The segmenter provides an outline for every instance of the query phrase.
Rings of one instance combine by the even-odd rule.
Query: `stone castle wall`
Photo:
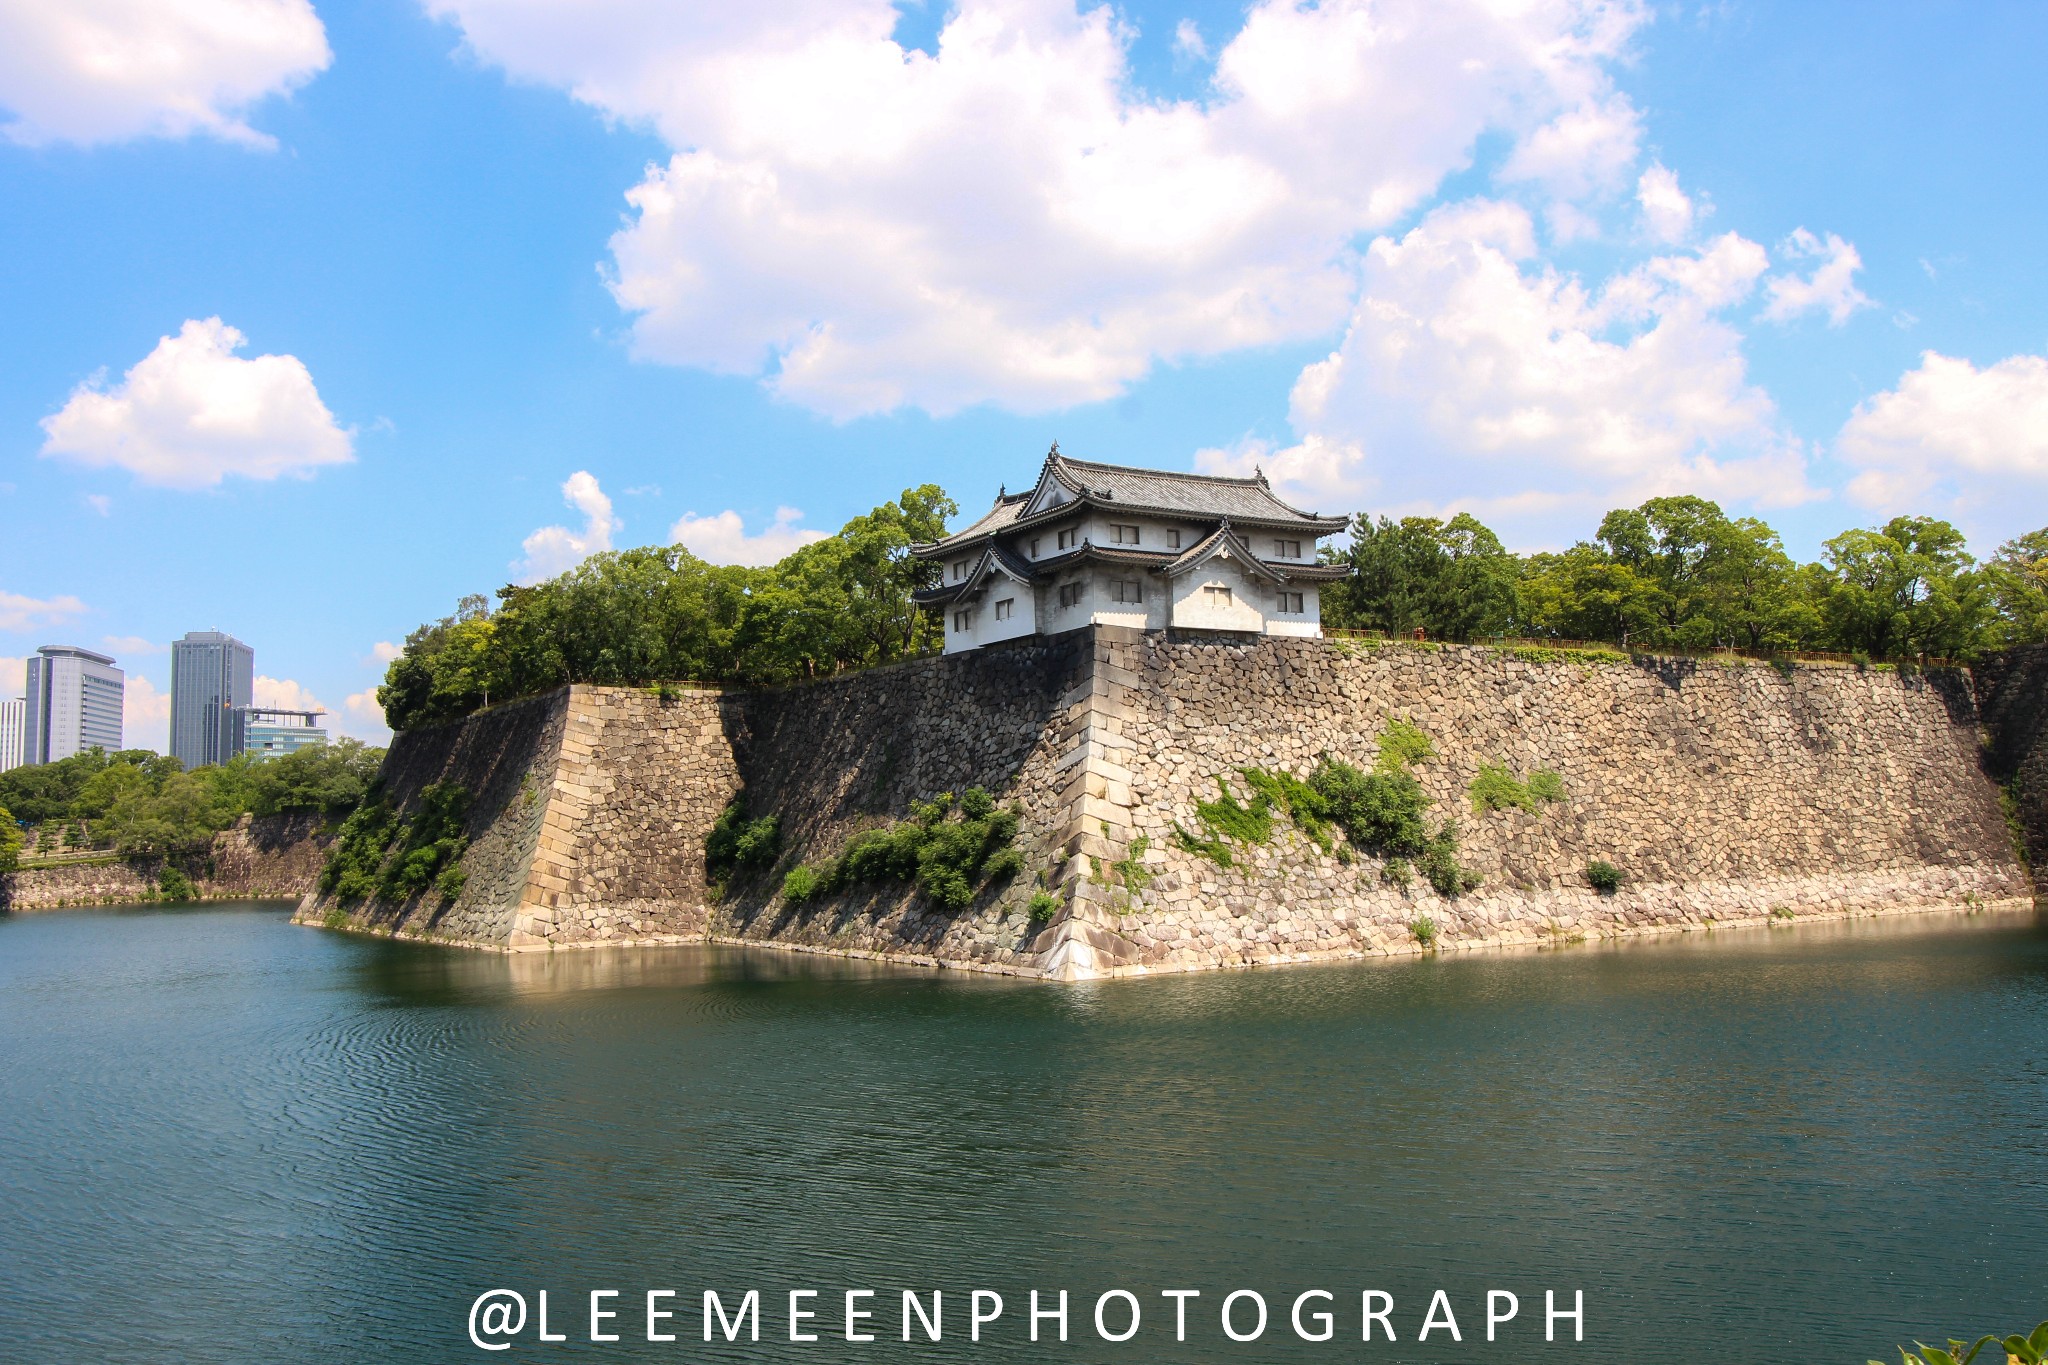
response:
[[[1667,930],[1763,918],[2021,903],[2031,894],[1980,752],[1980,713],[1969,675],[1823,667],[1723,666],[1662,660],[1586,663],[1489,649],[1169,635],[1099,627],[773,691],[726,694],[580,686],[398,739],[386,783],[403,807],[431,780],[457,780],[474,791],[467,886],[455,905],[337,907],[309,897],[299,917],[506,949],[715,938],[1062,977],[1210,968],[1419,950],[1413,922],[1428,917],[1445,947]],[[1306,775],[1324,753],[1370,768],[1381,728],[1399,716],[1431,734],[1437,756],[1417,768],[1436,818],[1453,817],[1480,888],[1453,899],[1385,880],[1379,860],[1324,852],[1278,817],[1274,839],[1223,868],[1175,844],[1222,775],[1242,800],[1244,766]],[[858,830],[907,815],[911,800],[975,785],[1020,808],[1026,873],[958,913],[941,912],[910,892],[865,889],[795,908],[778,896],[788,866],[837,854]],[[735,794],[752,814],[781,818],[785,852],[774,870],[707,888],[703,836]],[[1475,813],[1465,791],[1481,763],[1560,773],[1566,799],[1531,812]],[[1595,857],[1617,864],[1629,878],[1618,895],[1597,895],[1583,875]],[[1061,906],[1050,922],[1029,919],[1024,902],[1043,886]],[[2028,672],[2010,694],[2030,688],[2037,717],[2042,680]],[[1132,886],[1117,865],[1142,867]]]
[[[2006,651],[1975,670],[1988,741],[1986,765],[1994,779],[2004,785],[2009,795],[2011,817],[2018,825],[2038,878],[2048,867],[2048,644]]]
[[[178,860],[200,899],[300,898],[313,889],[332,837],[324,818],[318,814],[296,813],[263,817],[246,817],[237,825],[216,835],[208,853]],[[0,911],[26,911],[149,900],[164,860],[111,858],[89,862],[23,870],[0,878]]]

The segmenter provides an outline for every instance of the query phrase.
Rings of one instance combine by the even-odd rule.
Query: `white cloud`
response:
[[[347,695],[340,727],[354,737],[378,743],[387,742],[391,732],[374,688]]]
[[[22,698],[26,693],[25,657],[0,656],[0,700]]]
[[[102,637],[102,643],[118,656],[153,655],[167,652],[168,646],[162,643],[137,636],[125,636],[107,635]]]
[[[1796,259],[1819,259],[1811,274],[1802,278],[1794,270],[1771,278],[1766,285],[1768,301],[1762,316],[1773,321],[1787,321],[1809,311],[1825,312],[1832,326],[1842,326],[1857,309],[1872,306],[1873,302],[1854,285],[1854,274],[1863,267],[1857,248],[1832,232],[1822,240],[1802,227],[1794,231],[1781,245],[1781,253]]]
[[[778,507],[770,525],[754,535],[745,534],[741,515],[730,509],[705,518],[688,512],[670,528],[670,542],[683,545],[700,558],[715,564],[769,565],[777,562],[802,546],[827,538],[823,532],[796,527],[803,514],[795,507]]]
[[[124,679],[123,747],[150,749],[160,753],[168,752],[168,727],[171,710],[171,698],[168,692],[160,691],[150,679],[130,671]]]
[[[1355,290],[1355,240],[1416,210],[1491,128],[1527,143],[1514,164],[1558,193],[1609,182],[1634,145],[1635,112],[1612,89],[1607,70],[1647,11],[1625,0],[1327,0],[1260,0],[1216,56],[1214,83],[1202,101],[1163,101],[1138,88],[1126,56],[1131,34],[1105,5],[1079,13],[1072,0],[962,0],[950,10],[935,56],[897,46],[890,0],[786,0],[742,6],[662,0],[428,0],[430,11],[458,23],[472,52],[519,78],[558,86],[617,119],[656,131],[676,152],[627,195],[634,215],[613,240],[612,292],[630,314],[640,357],[763,378],[781,396],[841,419],[910,405],[941,414],[984,401],[1033,412],[1114,396],[1161,358],[1202,356],[1324,333],[1343,322]]]
[[[1501,169],[1500,178],[1508,183],[1529,182],[1545,188],[1552,200],[1569,204],[1613,191],[1625,182],[1626,173],[1636,161],[1641,130],[1639,114],[1624,95],[1610,94],[1590,99],[1564,112],[1523,139]]]
[[[385,640],[374,643],[369,657],[377,664],[389,664],[403,655],[403,647]]]
[[[1695,205],[1680,187],[1676,173],[1659,164],[1654,164],[1642,172],[1638,181],[1637,198],[1645,227],[1653,240],[1668,245],[1681,244],[1690,237],[1695,218]]]
[[[1940,490],[1961,502],[1984,505],[1995,499],[2009,502],[2016,480],[2031,486],[2035,498],[2048,491],[2048,357],[2017,355],[1980,370],[1966,360],[1926,351],[1918,367],[1904,374],[1896,387],[1861,403],[1840,432],[1836,449],[1858,472],[1849,485],[1849,495],[1860,504],[1888,511],[1908,510]]]
[[[1186,62],[1205,60],[1209,55],[1208,46],[1194,20],[1190,18],[1183,18],[1176,25],[1172,47],[1176,59]]]
[[[579,532],[557,524],[536,530],[523,541],[524,558],[511,565],[524,584],[538,583],[573,568],[589,555],[611,549],[611,535],[623,526],[613,515],[612,500],[604,494],[597,479],[587,471],[576,471],[561,487],[565,504],[585,515],[585,524]]]
[[[251,106],[269,96],[289,91],[325,68],[331,59],[323,27],[307,0],[0,0],[0,109],[13,117],[0,124],[0,135],[18,144],[97,143],[146,136],[209,135],[252,146],[271,147],[275,142],[243,121]]]
[[[1656,257],[1590,291],[1577,279],[1538,264],[1530,214],[1512,203],[1476,201],[1436,211],[1404,237],[1377,239],[1367,255],[1365,288],[1341,347],[1303,372],[1293,392],[1291,422],[1304,439],[1291,449],[1206,453],[1208,467],[1233,468],[1261,458],[1283,493],[1333,509],[1369,491],[1386,506],[1442,505],[1451,489],[1507,488],[1502,513],[1525,519],[1601,500],[1629,501],[1680,490],[1772,507],[1810,499],[1802,448],[1778,430],[1773,402],[1747,376],[1739,333],[1718,315],[1751,295],[1768,265],[1763,248],[1730,232],[1691,252]]]
[[[352,439],[323,404],[304,364],[291,355],[234,356],[247,342],[242,333],[215,317],[185,322],[177,336],[164,338],[111,388],[99,376],[78,388],[60,411],[43,420],[43,456],[68,456],[90,466],[119,466],[146,483],[185,490],[218,485],[230,474],[265,481],[285,476],[310,477],[321,466],[352,461]]]
[[[0,631],[27,631],[38,627],[54,625],[82,614],[88,609],[76,596],[65,595],[49,599],[38,599],[0,589]]]
[[[292,679],[279,679],[259,674],[253,679],[253,704],[262,707],[272,707],[283,710],[328,710],[326,706],[301,684]]]
[[[84,496],[84,502],[99,515],[103,517],[109,516],[111,511],[111,499],[107,495],[97,494],[89,494]]]

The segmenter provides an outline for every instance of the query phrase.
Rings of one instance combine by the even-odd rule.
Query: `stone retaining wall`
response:
[[[1648,660],[1591,664],[1490,649],[1148,634],[1102,626],[775,691],[722,694],[579,686],[397,740],[386,782],[403,807],[431,780],[459,780],[476,792],[466,888],[458,902],[340,908],[309,897],[300,918],[507,949],[715,938],[1067,978],[1419,951],[1414,922],[1429,918],[1442,948],[1692,928],[1762,918],[2023,904],[2031,893],[1980,751],[1980,713],[1969,675]],[[1307,774],[1325,752],[1369,768],[1379,732],[1392,717],[1412,719],[1433,736],[1437,756],[1417,769],[1436,818],[1453,817],[1480,888],[1454,899],[1385,880],[1379,860],[1323,852],[1279,817],[1274,838],[1223,868],[1175,845],[1174,825],[1193,829],[1220,773],[1244,798],[1243,766]],[[974,785],[1021,809],[1025,874],[958,913],[943,913],[909,892],[865,890],[794,908],[778,896],[788,866],[837,854],[858,830],[909,814],[910,800]],[[704,834],[736,793],[753,814],[781,817],[784,855],[773,870],[714,891],[705,885]],[[1475,813],[1466,787],[1487,762],[1560,773],[1567,796],[1534,812]],[[1629,878],[1618,895],[1597,895],[1583,875],[1593,858],[1614,862]],[[1029,919],[1025,901],[1042,886],[1058,898],[1051,922]],[[1133,887],[1115,869],[1132,861],[1144,870]],[[2040,762],[2038,732],[2023,753]]]
[[[297,813],[257,818],[246,817],[235,827],[217,834],[208,854],[178,860],[200,899],[298,898],[313,890],[331,838],[325,819],[318,814]],[[163,860],[110,858],[102,861],[23,870],[0,878],[0,911],[28,911],[142,901],[153,896]]]
[[[1987,766],[1992,776],[2008,790],[2012,818],[2016,821],[2038,879],[2048,867],[2048,644],[2006,651],[1975,670],[1981,707],[1988,733]]]

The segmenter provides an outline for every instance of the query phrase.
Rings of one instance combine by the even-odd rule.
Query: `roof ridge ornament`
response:
[[[1263,488],[1269,488],[1268,480],[1263,471],[1262,466],[1255,465],[1255,477],[1258,484]]]

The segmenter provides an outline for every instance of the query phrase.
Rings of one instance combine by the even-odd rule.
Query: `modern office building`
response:
[[[0,699],[0,772],[21,766],[25,763],[25,699]]]
[[[72,646],[43,646],[27,661],[23,732],[23,761],[31,765],[54,762],[97,747],[111,753],[122,748],[125,677],[112,658]]]
[[[255,707],[243,709],[242,719],[244,751],[262,762],[305,748],[324,747],[328,740],[327,732],[316,723],[325,711],[297,711]]]
[[[253,648],[229,635],[217,631],[191,632],[172,644],[171,715],[169,737],[170,752],[187,770],[224,763],[244,749],[243,715],[253,703]]]

